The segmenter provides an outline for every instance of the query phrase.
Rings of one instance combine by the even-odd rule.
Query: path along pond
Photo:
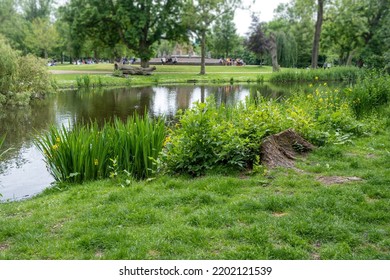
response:
[[[52,126],[71,128],[74,124],[92,120],[96,120],[102,123],[106,120],[110,120],[115,116],[124,120],[135,112],[142,114],[148,112],[150,116],[159,116],[163,115],[169,118],[173,118],[179,109],[184,110],[191,107],[195,101],[205,101],[209,96],[213,96],[218,104],[224,104],[233,105],[239,102],[245,102],[246,98],[259,93],[267,98],[277,99],[287,95],[294,91],[301,90],[298,85],[278,86],[267,84],[245,85],[207,86],[189,85],[138,87],[126,88],[77,90],[67,90],[47,97],[43,100],[38,100],[26,107],[0,108],[0,136],[7,135],[3,148],[12,148],[0,162],[0,201],[17,200],[33,196],[53,184],[54,180],[47,169],[42,155],[33,143],[33,139],[42,135]],[[309,91],[314,89],[305,88]]]

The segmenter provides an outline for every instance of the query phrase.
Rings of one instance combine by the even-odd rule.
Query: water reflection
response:
[[[4,148],[12,147],[13,148],[0,163],[0,192],[3,196],[1,200],[18,199],[38,193],[50,184],[53,180],[46,168],[40,153],[33,144],[33,138],[42,135],[51,125],[71,127],[75,124],[91,120],[96,120],[101,123],[116,116],[124,120],[135,112],[142,114],[147,112],[152,116],[164,115],[173,118],[179,109],[184,110],[191,107],[195,101],[204,101],[210,96],[214,96],[216,104],[235,104],[258,92],[269,98],[278,98],[288,95],[291,91],[295,91],[294,87],[279,87],[271,85],[239,85],[217,86],[202,86],[183,85],[179,86],[165,86],[106,89],[99,89],[76,91],[65,91],[48,97],[44,100],[38,101],[27,107],[19,108],[9,108],[0,110],[0,135],[7,135]]]

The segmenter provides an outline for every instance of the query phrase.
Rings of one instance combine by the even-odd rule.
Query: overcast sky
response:
[[[253,5],[253,0],[243,0],[242,2],[246,5],[251,5],[250,10],[236,10],[235,15],[235,21],[237,32],[241,35],[245,35],[247,32],[251,22],[251,13],[253,12],[260,13],[260,21],[268,21],[272,20],[273,16],[273,12],[277,7],[280,3],[287,3],[291,0],[256,0]]]

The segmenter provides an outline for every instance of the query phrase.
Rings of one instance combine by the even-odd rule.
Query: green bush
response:
[[[259,96],[233,107],[216,106],[214,99],[209,98],[206,103],[196,103],[193,108],[189,109],[179,116],[179,121],[175,128],[171,130],[162,154],[161,160],[167,170],[173,173],[183,173],[198,176],[211,169],[231,168],[239,170],[256,166],[258,162],[262,140],[268,135],[277,133],[288,128],[292,128],[306,139],[317,145],[323,145],[327,143],[344,144],[350,143],[353,136],[379,131],[383,125],[380,120],[373,117],[357,120],[353,105],[356,98],[351,94],[355,89],[348,88],[344,90],[328,88],[327,83],[318,83],[316,87],[312,86],[312,93],[301,92],[293,94],[284,101],[266,100]],[[385,100],[382,91],[378,89],[375,100]],[[376,102],[372,102],[370,106],[375,106]],[[360,91],[359,85],[356,90]]]
[[[40,138],[36,139],[36,145],[43,153],[47,164],[51,173],[57,181],[78,182],[103,178],[114,177],[120,172],[125,172],[138,179],[150,177],[156,169],[156,160],[162,148],[163,142],[165,138],[165,125],[163,119],[153,120],[146,116],[142,118],[136,115],[124,123],[116,118],[113,123],[107,123],[100,129],[95,121],[86,125],[76,125],[71,131],[63,127],[59,129],[53,126],[48,133]]]
[[[192,109],[188,109],[180,118],[180,122],[167,139],[162,158],[163,162],[168,170],[174,173],[185,173],[195,176],[202,175],[208,170],[220,167],[224,168],[243,169],[252,167],[258,160],[261,141],[266,135],[278,132],[289,126],[289,121],[283,121],[283,115],[281,109],[275,101],[266,101],[260,98],[260,103],[257,105],[251,102],[243,103],[234,107],[216,106],[214,100],[209,98],[206,103],[196,103]]]
[[[0,39],[0,105],[27,105],[32,98],[41,98],[47,93],[51,92],[54,88],[44,60],[38,58],[32,55],[20,56],[18,52],[12,49],[5,41]]]

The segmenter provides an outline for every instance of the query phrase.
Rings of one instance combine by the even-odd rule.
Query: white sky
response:
[[[265,21],[267,22],[273,19],[274,11],[280,3],[287,3],[291,0],[255,0],[255,3],[252,4],[253,0],[242,0],[244,5],[251,5],[251,8],[248,10],[244,10],[238,9],[235,13],[235,22],[238,34],[243,35],[248,32],[249,27],[251,22],[251,15],[253,12],[260,13],[260,21]]]

